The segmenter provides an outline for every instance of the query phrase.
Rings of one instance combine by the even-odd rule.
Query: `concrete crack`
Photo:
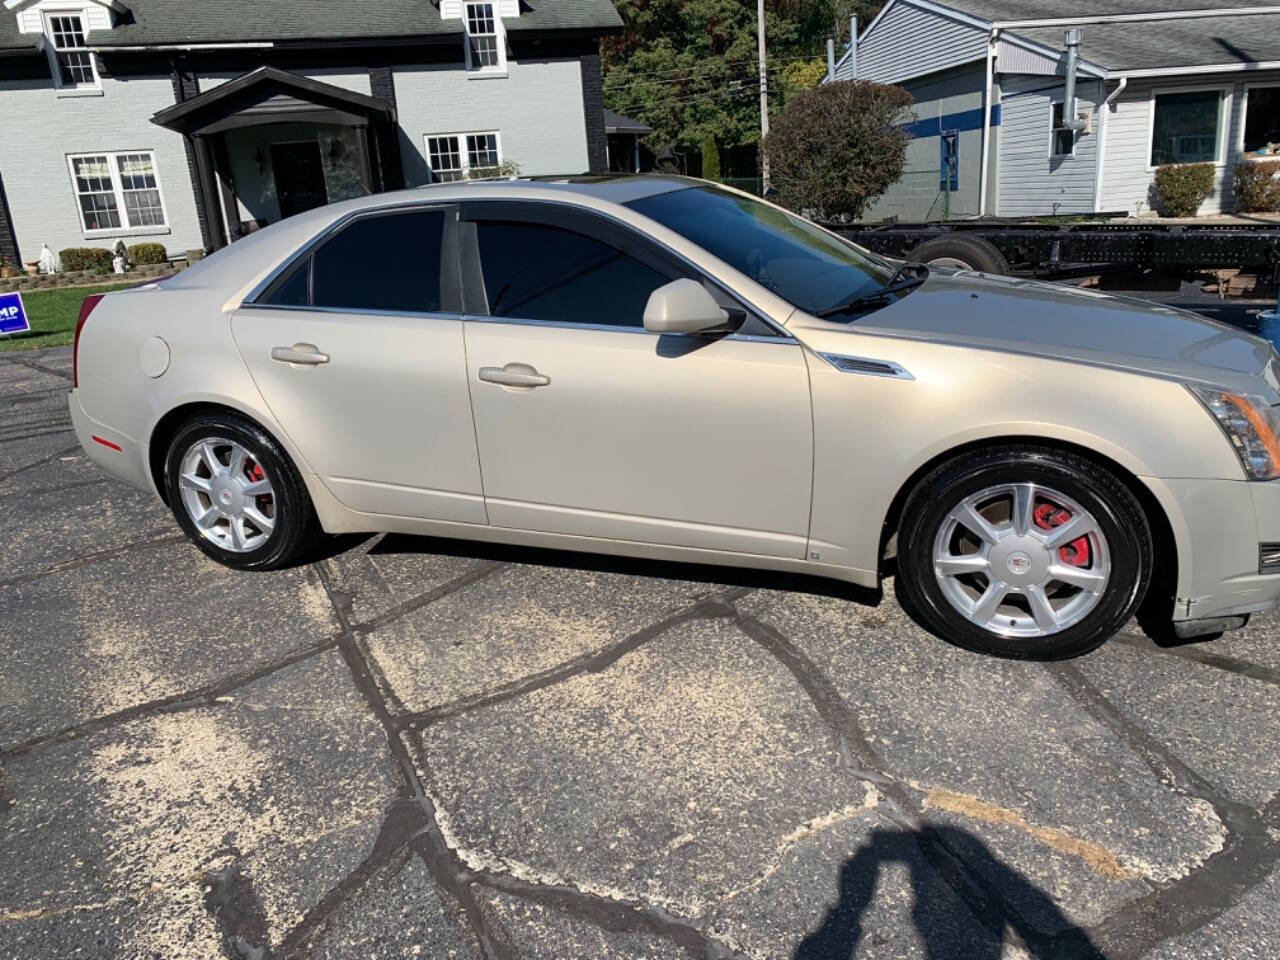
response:
[[[334,648],[338,643],[337,639],[330,638],[259,666],[212,682],[206,685],[116,711],[55,732],[30,739],[0,751],[0,761],[22,756],[40,749],[78,739],[107,728],[127,722],[154,712],[170,712],[214,705],[218,699],[244,686]]]

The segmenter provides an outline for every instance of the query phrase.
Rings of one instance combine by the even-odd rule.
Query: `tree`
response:
[[[702,178],[715,181],[721,179],[721,168],[719,152],[714,137],[708,135],[703,140],[701,148],[702,166]]]
[[[860,217],[867,203],[900,177],[905,165],[906,146],[910,138],[903,125],[915,118],[910,112],[911,94],[899,87],[868,82],[836,82],[799,94],[774,120],[765,147],[771,166],[772,181],[784,206],[825,218],[843,215]]]
[[[756,3],[742,0],[617,0],[616,5],[627,26],[623,35],[602,41],[603,80],[606,105],[655,129],[649,142],[696,153],[707,135],[726,147],[759,142],[759,72],[756,48]],[[823,44],[804,31],[800,17],[774,11],[772,1],[765,18],[770,50],[770,87],[780,84],[780,69],[793,59],[810,58]]]

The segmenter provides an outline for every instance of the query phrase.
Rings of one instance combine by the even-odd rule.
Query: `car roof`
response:
[[[169,289],[221,286],[234,289],[239,278],[254,272],[249,266],[277,262],[300,249],[329,225],[352,214],[425,202],[457,202],[469,199],[558,200],[596,208],[625,204],[641,198],[696,187],[704,182],[680,176],[620,174],[616,175],[573,175],[448,182],[383,193],[376,193],[315,208],[250,234],[220,250],[206,260],[162,282]]]
[[[498,198],[532,188],[549,192],[594,197],[607,202],[621,204],[654,195],[698,186],[702,182],[692,178],[663,174],[606,174],[549,175],[503,179],[463,181],[446,184],[434,184],[415,189],[434,192],[458,191],[458,197],[479,196]]]

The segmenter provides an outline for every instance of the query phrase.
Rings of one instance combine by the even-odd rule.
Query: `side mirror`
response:
[[[686,278],[674,281],[653,291],[644,312],[644,326],[647,331],[660,334],[689,334],[728,331],[733,329],[729,312],[723,309],[699,282]]]

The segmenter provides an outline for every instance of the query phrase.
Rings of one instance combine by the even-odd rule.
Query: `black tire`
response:
[[[272,437],[252,420],[230,412],[198,414],[182,425],[171,439],[165,461],[164,481],[168,502],[179,525],[197,547],[217,562],[236,569],[265,571],[289,566],[303,557],[314,544],[321,532],[310,497],[299,473],[287,454]],[[270,481],[272,493],[267,503],[273,512],[274,527],[259,546],[242,552],[226,549],[213,542],[198,530],[185,505],[179,480],[183,459],[196,444],[215,437],[241,444]]]
[[[933,470],[918,483],[905,502],[899,533],[897,590],[905,607],[928,628],[947,641],[970,650],[1013,659],[1056,660],[1077,656],[1099,647],[1127,622],[1141,603],[1150,581],[1153,562],[1152,536],[1146,514],[1128,487],[1110,471],[1095,461],[1049,447],[1012,445],[983,449],[963,454]],[[949,514],[969,495],[1006,483],[1034,483],[1068,496],[1093,516],[1104,538],[1110,561],[1110,576],[1095,605],[1077,622],[1057,631],[1034,637],[1004,636],[971,621],[948,598],[934,572],[934,544]]]
[[[925,241],[910,251],[906,258],[911,261],[926,263],[944,259],[957,261],[969,269],[989,274],[1005,276],[1012,272],[1009,262],[995,245],[983,238],[957,233],[948,233]]]

